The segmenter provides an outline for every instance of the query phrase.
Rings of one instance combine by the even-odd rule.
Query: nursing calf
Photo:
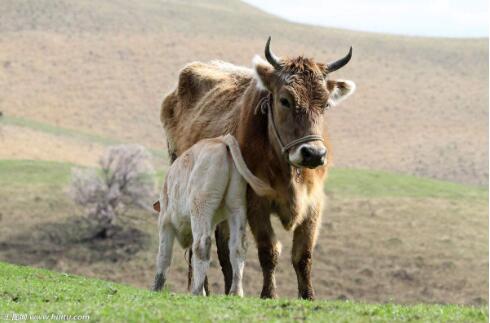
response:
[[[159,214],[159,249],[157,259],[157,269],[153,290],[160,290],[165,283],[167,271],[171,262],[173,244],[175,237],[184,249],[192,246],[192,262],[194,282],[192,289],[193,294],[204,295],[204,283],[210,260],[211,236],[217,224],[223,221],[228,221],[230,234],[229,246],[230,258],[233,272],[231,294],[243,296],[242,277],[246,253],[246,192],[248,183],[259,196],[274,196],[274,190],[252,174],[245,164],[238,143],[232,135],[221,137],[202,140],[180,155],[170,167],[164,185],[160,199],[154,204],[154,208]]]

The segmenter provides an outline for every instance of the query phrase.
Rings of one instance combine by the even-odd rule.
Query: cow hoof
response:
[[[315,299],[315,296],[313,291],[308,291],[301,293],[299,296],[300,299],[308,300],[312,300],[311,301]]]
[[[165,279],[162,273],[155,275],[154,283],[152,289],[154,291],[160,291],[163,287],[165,283]]]
[[[263,291],[260,296],[263,299],[274,299],[278,298],[277,294],[274,292],[265,292]]]
[[[229,295],[234,296],[243,297],[243,294],[244,296],[243,290],[237,290],[239,291],[233,290],[231,290],[229,294]]]

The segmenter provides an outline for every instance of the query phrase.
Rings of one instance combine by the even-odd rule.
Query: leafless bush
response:
[[[96,220],[100,225],[102,231],[97,234],[101,237],[107,237],[109,229],[113,226],[116,219],[130,207],[135,207],[147,209],[151,206],[151,199],[154,194],[154,171],[148,151],[144,147],[137,145],[117,145],[109,148],[99,162],[100,170],[86,169],[75,169],[72,174],[72,179],[70,187],[70,194],[74,201],[85,209],[88,217]]]

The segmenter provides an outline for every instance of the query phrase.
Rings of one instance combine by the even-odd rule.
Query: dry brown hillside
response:
[[[2,0],[0,4],[0,108],[10,137],[5,137],[2,158],[31,158],[29,149],[17,149],[32,145],[31,139],[36,139],[36,147],[43,147],[44,153],[38,151],[34,158],[54,159],[49,149],[53,149],[53,156],[60,156],[65,147],[73,150],[73,143],[59,139],[56,144],[48,144],[50,136],[43,134],[24,135],[25,127],[16,126],[20,118],[27,125],[34,121],[123,141],[135,141],[157,149],[164,147],[164,136],[158,121],[159,105],[166,92],[172,89],[181,66],[190,61],[220,59],[249,66],[253,55],[262,52],[267,35],[272,35],[274,51],[282,55],[309,55],[326,62],[343,55],[351,44],[354,49],[354,57],[351,63],[334,77],[354,79],[358,86],[356,96],[329,113],[331,132],[337,166],[391,170],[467,183],[488,184],[488,39],[461,40],[406,37],[355,32],[293,24],[269,15],[238,1],[173,1],[151,0],[138,1]],[[100,148],[79,144],[82,152]],[[80,153],[82,162],[92,163],[84,159],[85,153]],[[62,156],[55,159],[74,159]]]

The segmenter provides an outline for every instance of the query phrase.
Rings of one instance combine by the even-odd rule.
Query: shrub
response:
[[[151,199],[154,195],[154,170],[150,160],[150,155],[146,149],[139,145],[117,145],[109,148],[99,162],[100,169],[73,169],[70,189],[70,195],[76,203],[84,208],[88,217],[97,221],[100,225],[101,230],[96,236],[105,238],[110,235],[108,231],[114,224],[118,216],[122,214],[130,207],[149,209],[151,205]]]

